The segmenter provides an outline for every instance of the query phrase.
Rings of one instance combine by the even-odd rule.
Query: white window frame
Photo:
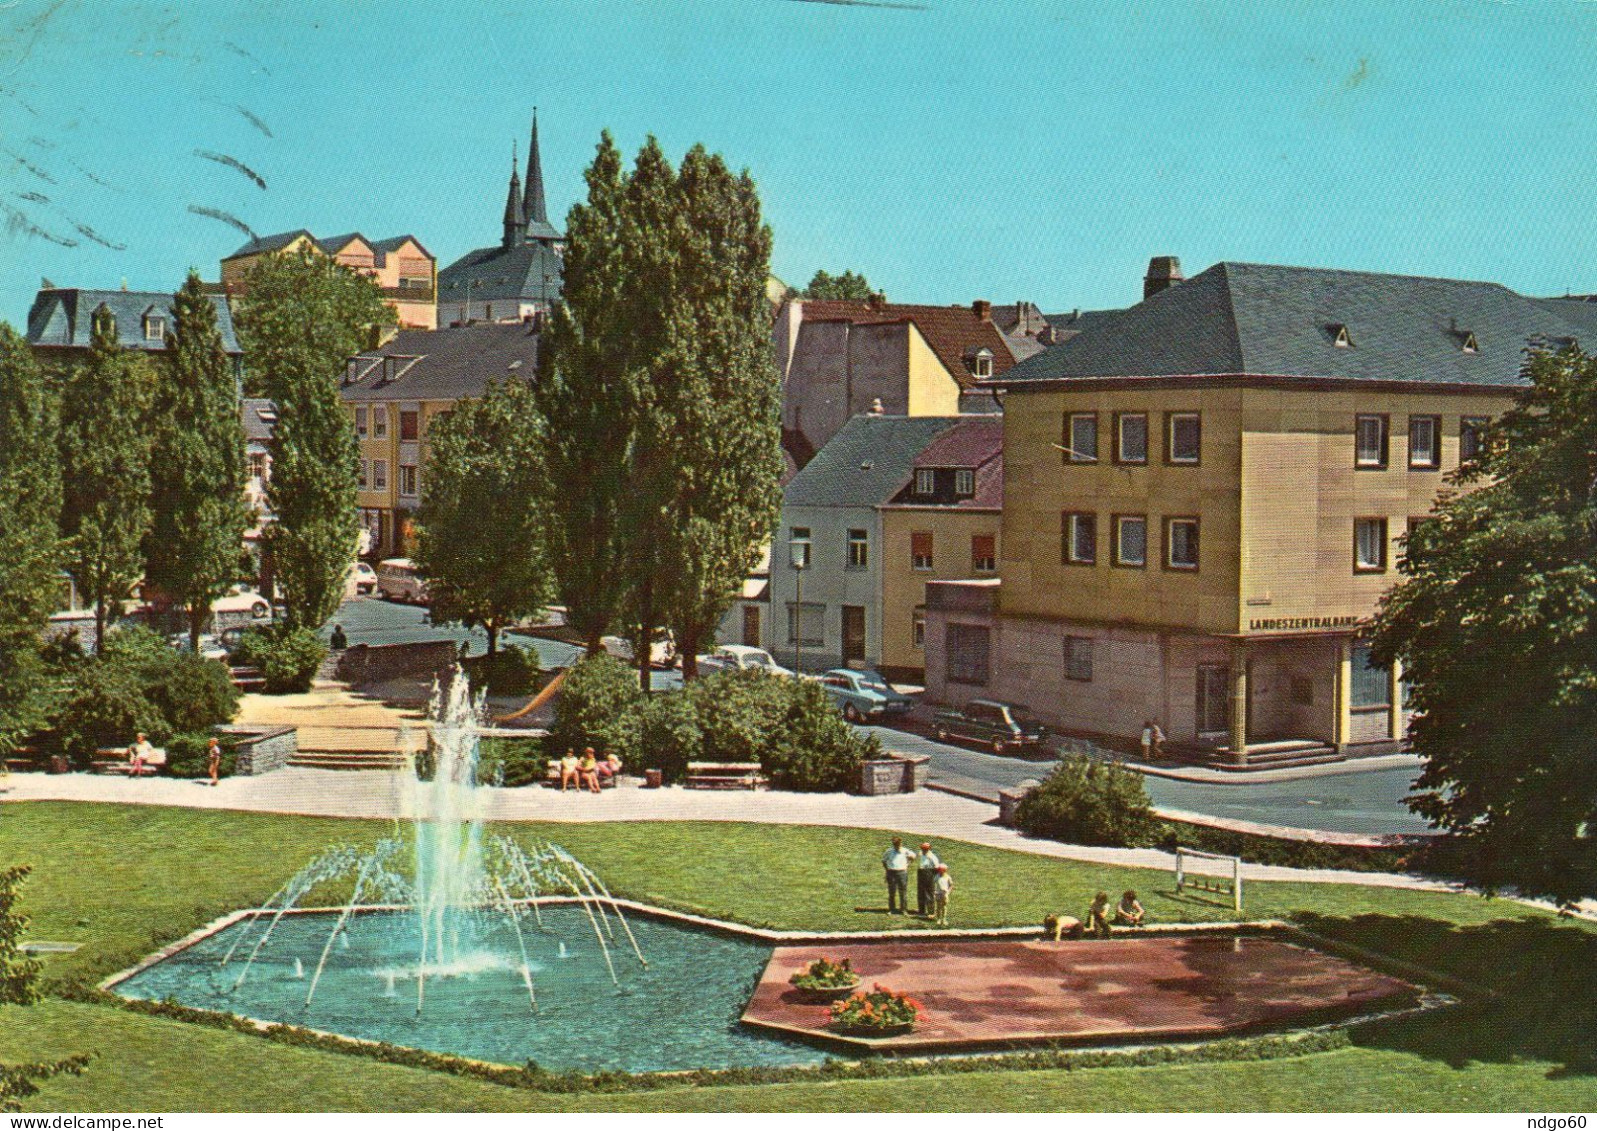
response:
[[[1354,518],[1354,569],[1356,573],[1383,573],[1387,570],[1389,526],[1387,518],[1378,516]]]
[[[1115,414],[1115,462],[1120,464],[1143,465],[1148,464],[1148,414],[1144,412],[1126,412]],[[1126,425],[1130,422],[1140,420],[1142,426],[1141,455],[1128,455],[1126,449]]]
[[[1164,563],[1166,569],[1181,571],[1195,571],[1199,568],[1201,557],[1201,522],[1197,517],[1184,516],[1165,519],[1165,546]],[[1188,542],[1193,551],[1190,560],[1177,561],[1175,556],[1177,540],[1175,534],[1176,527],[1189,528],[1192,532]]]
[[[1068,512],[1065,516],[1065,563],[1071,565],[1096,566],[1096,515],[1088,512]],[[1083,528],[1087,529],[1087,535],[1084,540]],[[1080,553],[1085,544],[1087,553]]]
[[[1390,442],[1390,422],[1388,417],[1382,414],[1372,414],[1363,413],[1355,415],[1355,467],[1363,469],[1384,469],[1388,466]],[[1374,426],[1377,431],[1376,454],[1372,457],[1366,457],[1363,432],[1367,426]]]
[[[151,315],[144,318],[144,337],[146,341],[165,341],[166,321],[164,316]],[[158,331],[152,333],[152,329]]]
[[[976,489],[975,482],[976,474],[974,469],[960,468],[955,470],[955,497],[966,498],[974,497]]]
[[[915,494],[919,496],[929,496],[935,493],[935,469],[929,468],[918,468],[915,472]]]
[[[1201,438],[1202,434],[1201,413],[1194,411],[1178,411],[1168,413],[1166,427],[1166,441],[1167,463],[1179,465],[1196,465],[1200,463],[1201,455]],[[1197,441],[1190,456],[1178,454],[1176,446],[1176,426],[1179,421],[1191,420],[1197,429]]]
[[[412,498],[419,497],[419,467],[415,465],[399,464],[398,469],[398,490],[401,497]]]
[[[1409,416],[1409,443],[1408,460],[1410,468],[1416,470],[1437,470],[1440,466],[1440,446],[1441,418],[1434,414],[1417,414]],[[1423,459],[1417,458],[1416,436],[1417,430],[1428,430],[1430,434],[1429,438],[1428,457]]]
[[[869,568],[869,537],[867,529],[848,529],[846,540],[846,548],[845,569],[862,570]]]

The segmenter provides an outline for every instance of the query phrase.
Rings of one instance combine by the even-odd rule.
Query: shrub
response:
[[[1156,827],[1142,776],[1115,764],[1076,757],[1062,759],[1047,779],[1021,801],[1016,813],[1016,824],[1028,834],[1079,844],[1115,846],[1145,845]]]
[[[265,681],[264,691],[269,694],[299,693],[309,690],[316,674],[328,653],[326,645],[308,628],[290,628],[285,625],[274,625],[269,627],[249,629],[244,634],[233,658],[239,663],[260,668]]]
[[[173,777],[189,779],[207,779],[209,775],[208,743],[211,736],[206,733],[184,733],[175,735],[166,743],[167,763],[166,772]],[[220,776],[232,776],[236,770],[236,752],[227,742],[223,740]]]
[[[547,770],[547,755],[543,740],[535,737],[525,738],[490,736],[482,739],[479,749],[478,772],[477,776],[480,783],[517,787],[541,782]]]
[[[620,661],[603,652],[583,657],[572,667],[561,688],[557,701],[555,722],[550,735],[548,749],[557,753],[569,748],[579,750],[591,745],[598,751],[613,750],[625,761],[635,761],[633,748],[629,740],[632,730],[629,708],[641,698],[635,673]]]
[[[640,700],[630,711],[632,728],[629,739],[632,743],[637,769],[659,769],[665,782],[675,782],[683,776],[688,762],[702,760],[704,736],[695,702],[687,692],[654,693]]]
[[[859,779],[860,768],[865,759],[880,757],[880,744],[875,735],[862,735],[843,720],[836,707],[817,682],[794,679],[782,681],[788,684],[787,712],[770,736],[770,744],[761,765],[782,788],[803,792],[837,792],[854,788]]]
[[[498,696],[517,696],[530,694],[536,689],[540,672],[539,656],[536,651],[513,645],[501,647],[495,654],[472,657],[463,660],[462,665],[474,689]]]
[[[704,761],[724,763],[767,762],[773,738],[788,712],[790,701],[790,680],[755,670],[717,672],[694,681],[686,689],[703,736],[701,753]]]

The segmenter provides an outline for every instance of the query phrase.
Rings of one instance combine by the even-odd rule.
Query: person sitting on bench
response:
[[[601,788],[599,780],[598,764],[593,747],[587,747],[580,764],[580,787],[584,788],[593,793],[601,793]]]
[[[569,749],[559,763],[560,779],[560,788],[563,793],[570,786],[576,786],[580,791],[579,764],[573,748]]]
[[[605,782],[615,783],[620,775],[623,763],[621,759],[612,751],[607,753],[606,757],[598,762],[597,771],[601,784]]]
[[[155,754],[155,749],[148,740],[146,733],[140,732],[136,736],[136,740],[127,750],[130,766],[129,775],[135,777],[141,776],[146,772],[146,767]]]
[[[1123,893],[1122,898],[1115,910],[1114,917],[1114,924],[1135,927],[1142,927],[1147,913],[1140,903],[1134,890],[1128,890]]]

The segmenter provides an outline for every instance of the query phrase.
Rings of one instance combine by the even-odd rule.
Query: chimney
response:
[[[991,301],[978,299],[973,302],[972,307],[972,311],[976,318],[985,321],[991,321]]]
[[[870,415],[879,416],[883,415],[885,410],[881,398],[874,398],[869,411]]]
[[[1144,282],[1144,300],[1181,282],[1183,278],[1178,257],[1172,256],[1156,256],[1150,259]]]

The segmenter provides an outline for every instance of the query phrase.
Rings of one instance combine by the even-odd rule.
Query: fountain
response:
[[[382,970],[386,996],[397,996],[396,981],[415,980],[415,1013],[422,1014],[430,979],[474,976],[489,968],[508,969],[526,992],[530,1012],[538,1012],[534,968],[523,920],[533,919],[532,930],[543,931],[546,904],[575,904],[595,939],[607,978],[616,989],[622,988],[614,952],[626,949],[644,970],[649,965],[618,901],[592,871],[557,844],[540,843],[528,848],[506,836],[484,837],[483,793],[477,789],[479,732],[484,714],[482,697],[474,697],[460,670],[435,687],[430,712],[432,773],[429,781],[416,772],[414,755],[403,773],[405,814],[412,829],[409,876],[404,871],[405,842],[387,837],[368,850],[339,844],[324,851],[297,872],[264,906],[248,917],[218,963],[226,969],[242,954],[233,990],[243,987],[285,916],[301,913],[304,897],[328,884],[351,885],[316,955],[303,1006],[311,1007],[334,948],[349,952],[351,919],[362,914],[402,914],[415,941],[415,964]],[[516,944],[508,957],[498,938],[507,924]],[[305,980],[305,956],[293,956],[294,980]],[[565,938],[558,939],[558,957],[570,955]]]

